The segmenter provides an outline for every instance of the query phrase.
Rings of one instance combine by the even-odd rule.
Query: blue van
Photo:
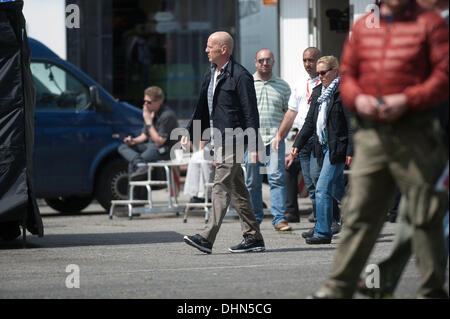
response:
[[[35,130],[35,146],[33,155],[35,192],[37,198],[43,198],[50,207],[61,212],[78,212],[88,206],[94,198],[108,211],[112,199],[125,199],[127,195],[128,182],[127,163],[116,151],[125,136],[139,134],[143,124],[142,114],[141,110],[129,104],[115,99],[97,83],[76,67],[60,58],[41,42],[30,38],[29,42],[31,53],[31,69],[36,89]]]

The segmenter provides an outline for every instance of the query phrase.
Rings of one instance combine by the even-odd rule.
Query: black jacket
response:
[[[258,132],[259,126],[259,115],[253,77],[243,66],[238,63],[231,56],[230,60],[223,73],[217,79],[217,83],[214,95],[212,112],[213,126],[221,132],[222,136],[222,143],[225,143],[225,128],[234,129],[240,128],[244,131],[249,128],[251,128]],[[209,70],[204,76],[198,101],[194,112],[190,121],[187,126],[190,136],[195,139],[193,128],[193,120],[201,120],[201,134],[206,129],[210,128],[210,120],[207,95],[209,85],[211,78],[211,71]],[[244,143],[249,145],[249,151],[257,148],[257,141],[251,140],[246,138]],[[202,138],[204,140],[210,137]],[[233,142],[236,143],[236,138]]]
[[[337,89],[333,96],[326,114],[326,123],[327,141],[329,152],[330,163],[333,164],[345,162],[346,156],[353,156],[352,129],[351,130],[350,119],[351,115],[348,110],[343,104],[340,95],[339,89]],[[304,147],[311,136],[313,136],[314,143],[313,154],[322,164],[323,156],[323,152],[316,133],[316,124],[319,112],[319,104],[317,101],[321,94],[322,89],[322,85],[319,85],[312,90],[311,102],[309,110],[303,126],[296,138],[293,146],[300,149]]]

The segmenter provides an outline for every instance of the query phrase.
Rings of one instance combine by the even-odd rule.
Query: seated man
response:
[[[133,137],[129,136],[124,139],[124,144],[119,146],[118,151],[129,163],[128,172],[131,179],[136,179],[143,176],[147,173],[147,168],[137,164],[170,159],[170,148],[176,141],[170,140],[170,134],[172,130],[178,127],[177,119],[175,114],[168,106],[164,105],[164,94],[161,88],[154,86],[147,88],[144,92],[143,114],[144,124],[141,134],[137,137]]]

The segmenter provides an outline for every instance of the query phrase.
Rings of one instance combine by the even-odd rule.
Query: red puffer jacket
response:
[[[343,52],[341,62],[341,93],[345,104],[350,110],[355,111],[355,100],[358,94],[364,93],[377,97],[402,92],[406,95],[410,111],[420,111],[433,107],[448,96],[449,75],[449,37],[448,26],[438,13],[424,10],[414,4],[407,12],[390,22],[383,18],[380,19],[380,28],[372,27],[366,21],[369,14],[357,21],[352,30],[351,36],[347,39]]]

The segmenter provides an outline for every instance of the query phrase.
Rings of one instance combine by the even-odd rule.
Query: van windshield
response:
[[[49,62],[31,62],[31,69],[36,88],[36,110],[43,110],[80,111],[90,108],[90,98],[89,89],[77,79],[65,70]]]

